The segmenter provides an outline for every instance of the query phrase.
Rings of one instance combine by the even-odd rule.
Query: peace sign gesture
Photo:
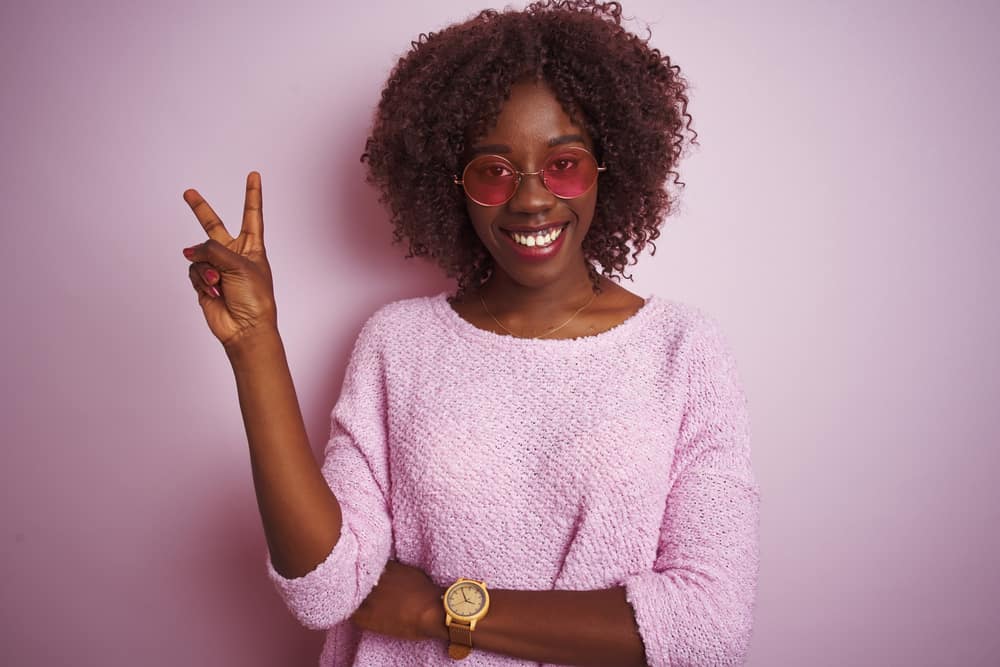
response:
[[[260,174],[253,170],[247,177],[245,204],[242,225],[239,235],[233,239],[211,206],[193,189],[185,190],[183,196],[210,239],[183,252],[190,261],[189,277],[198,295],[198,300],[210,329],[228,351],[252,334],[277,331],[277,319],[271,271],[265,253],[263,238],[262,203]]]

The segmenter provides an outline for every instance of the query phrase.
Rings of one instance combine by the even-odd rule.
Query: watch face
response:
[[[473,616],[483,609],[486,604],[486,599],[482,590],[478,585],[468,582],[462,582],[452,587],[445,598],[449,609],[454,615],[465,617]]]

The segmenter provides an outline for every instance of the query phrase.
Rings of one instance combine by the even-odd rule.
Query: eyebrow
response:
[[[471,147],[471,154],[490,153],[509,153],[513,151],[510,146],[502,144],[489,144],[487,145],[480,145]],[[548,141],[548,146],[552,147],[563,144],[577,142],[582,143],[586,143],[582,135],[576,134],[563,135],[553,138]]]

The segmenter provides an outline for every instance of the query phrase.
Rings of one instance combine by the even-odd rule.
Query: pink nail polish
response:
[[[215,298],[220,296],[220,292],[219,291],[216,287],[212,286],[208,288]]]
[[[192,259],[192,257],[194,253],[194,248],[193,247],[189,248],[184,248],[183,253],[187,259]]]
[[[219,274],[215,271],[211,269],[207,269],[205,272],[205,279],[210,282],[216,282],[219,278]]]

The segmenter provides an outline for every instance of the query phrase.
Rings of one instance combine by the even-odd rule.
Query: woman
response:
[[[364,325],[352,352],[321,468],[312,457],[278,331],[270,271],[264,252],[259,173],[249,174],[242,230],[235,240],[196,190],[184,194],[210,239],[185,251],[201,308],[232,362],[250,447],[255,485],[268,545],[267,572],[290,609],[306,627],[328,630],[320,665],[444,665],[466,657],[469,665],[739,665],[748,652],[757,575],[759,490],[751,467],[746,402],[731,353],[716,322],[694,307],[656,297],[642,298],[610,280],[653,238],[673,202],[663,188],[681,153],[687,98],[678,67],[622,28],[617,3],[559,2],[531,4],[524,12],[488,12],[415,42],[390,75],[363,158],[392,215],[396,241],[409,240],[410,255],[429,256],[459,283],[456,293],[401,300],[380,308]]]

